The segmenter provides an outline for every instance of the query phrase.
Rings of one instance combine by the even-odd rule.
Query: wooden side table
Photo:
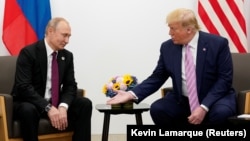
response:
[[[99,112],[103,112],[104,114],[103,132],[102,133],[102,141],[108,141],[109,128],[110,120],[110,116],[111,114],[115,115],[120,114],[135,114],[136,122],[137,125],[141,125],[143,124],[142,119],[142,113],[149,110],[150,109],[150,105],[145,103],[135,104],[134,102],[133,108],[112,108],[111,105],[103,104],[97,104],[95,107]]]

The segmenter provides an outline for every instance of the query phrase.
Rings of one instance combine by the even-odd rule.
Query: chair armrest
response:
[[[8,133],[10,133],[12,131],[12,127],[13,111],[13,100],[12,95],[8,94],[6,94],[0,93],[0,120],[2,124],[3,125],[0,125],[1,134],[7,135],[7,130],[1,131],[4,129],[8,129]],[[2,133],[3,132],[5,133]]]
[[[0,105],[5,107],[6,108],[6,112],[8,117],[10,116],[12,119],[13,107],[13,100],[12,95],[8,94],[6,94],[0,93],[0,97],[4,97],[4,103],[0,103]],[[3,115],[2,111],[0,111],[0,115],[2,116]]]
[[[164,87],[166,88],[162,88],[161,91],[161,96],[163,97],[169,92],[173,90],[173,88],[171,87]]]
[[[77,89],[77,96],[84,97],[85,95],[85,90],[83,89]]]
[[[238,114],[250,114],[250,90],[243,90],[245,91],[240,91],[237,96],[237,102]]]
[[[3,103],[4,99],[4,97],[2,96],[0,96],[0,120],[3,116],[3,111],[4,113],[3,107],[4,109],[3,105],[4,107],[4,101]],[[2,99],[3,99],[3,100],[2,100]]]

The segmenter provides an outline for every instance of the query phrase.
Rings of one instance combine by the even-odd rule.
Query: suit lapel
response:
[[[202,73],[204,70],[206,57],[207,55],[208,47],[206,41],[204,39],[202,32],[200,32],[199,35],[197,52],[196,67],[197,83],[197,88],[199,93],[201,83],[202,81],[202,77],[203,79],[202,74],[204,73]]]
[[[48,62],[47,58],[47,54],[45,44],[43,40],[39,43],[38,48],[38,52],[37,54],[39,62],[40,60],[39,64],[40,62],[41,72],[42,78],[46,85],[47,73],[47,60]]]
[[[175,58],[172,60],[175,60],[174,64],[173,62],[174,66],[174,71],[172,71],[177,73],[175,73],[176,77],[176,84],[178,85],[176,85],[178,93],[181,94],[182,94],[182,45],[174,45],[173,49],[177,51],[175,51],[171,53],[175,53],[171,55]]]

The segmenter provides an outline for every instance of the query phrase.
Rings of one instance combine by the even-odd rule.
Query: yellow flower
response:
[[[114,92],[117,90],[128,91],[135,87],[137,84],[137,79],[136,77],[129,74],[124,74],[126,75],[119,75],[112,77],[104,86],[103,85],[102,92],[107,95],[105,96],[112,97],[114,96],[118,93]]]
[[[133,79],[131,75],[129,74],[125,74],[123,77],[123,81],[127,86],[131,85],[131,84],[133,81]]]
[[[108,90],[106,84],[103,86],[102,92],[105,94],[106,94]]]
[[[120,83],[114,83],[112,89],[115,90],[119,90],[120,88]]]

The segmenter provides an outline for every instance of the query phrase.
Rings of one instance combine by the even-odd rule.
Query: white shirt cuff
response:
[[[67,111],[68,109],[68,104],[64,103],[60,103],[59,106],[60,107],[61,106],[66,108]]]
[[[205,105],[201,104],[200,106],[206,111],[208,112],[209,110]]]
[[[138,98],[133,91],[127,91],[133,96],[133,100],[138,100]]]

